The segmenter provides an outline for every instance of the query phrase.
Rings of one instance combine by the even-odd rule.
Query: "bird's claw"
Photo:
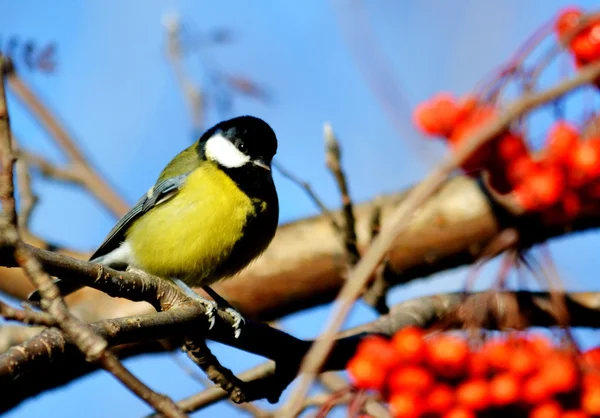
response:
[[[241,334],[242,329],[245,324],[245,320],[243,316],[237,311],[233,307],[228,307],[222,310],[226,313],[233,319],[232,327],[234,331],[234,338],[238,339]]]
[[[207,316],[209,324],[209,331],[214,327],[216,319],[216,315],[218,310],[218,304],[215,302],[207,299],[201,298],[197,298],[198,302],[204,306],[205,310],[205,315]]]

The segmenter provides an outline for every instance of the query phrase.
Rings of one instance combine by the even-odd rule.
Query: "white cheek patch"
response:
[[[220,134],[217,134],[208,139],[205,148],[205,152],[207,157],[225,167],[230,168],[235,168],[243,166],[250,161],[250,157],[246,155],[236,148],[230,141]]]

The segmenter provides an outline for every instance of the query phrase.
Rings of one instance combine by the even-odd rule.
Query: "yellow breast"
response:
[[[254,207],[251,201],[226,174],[210,163],[204,163],[188,176],[185,184],[175,197],[152,209],[135,222],[127,233],[127,241],[131,245],[137,266],[150,273],[163,277],[178,277],[192,285],[205,285],[219,278],[209,277],[219,265],[226,260],[235,244],[240,238],[248,216],[254,214]]]

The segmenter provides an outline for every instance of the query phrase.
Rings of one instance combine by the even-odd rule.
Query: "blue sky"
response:
[[[179,13],[187,27],[196,31],[224,28],[233,32],[233,43],[208,49],[186,60],[196,82],[208,88],[209,74],[203,62],[230,74],[246,76],[265,86],[272,98],[268,104],[237,96],[228,115],[209,109],[207,125],[237,114],[252,114],[266,119],[279,137],[278,161],[309,182],[328,205],[335,208],[339,201],[336,187],[324,166],[322,124],[330,120],[341,141],[353,198],[359,201],[407,187],[423,177],[443,152],[438,144],[419,142],[408,113],[418,102],[443,89],[462,94],[506,59],[533,31],[569,2],[545,0],[486,2],[464,0],[376,1],[308,0],[301,2],[265,1],[260,3],[239,1],[210,2],[149,0],[145,1],[92,0],[84,2],[56,0],[49,6],[39,2],[2,0],[0,18],[0,39],[16,35],[21,39],[57,43],[57,72],[51,76],[23,69],[22,75],[61,117],[86,154],[123,196],[132,203],[151,185],[163,166],[192,140],[189,114],[165,54],[165,36],[161,21],[165,13]],[[35,187],[42,200],[31,225],[36,233],[67,246],[90,250],[99,244],[115,220],[90,197],[64,185],[37,180]],[[5,416],[22,418],[44,415],[79,418],[84,410],[87,417],[140,416],[148,412],[146,406],[105,373],[96,373],[67,386],[26,402]],[[594,273],[598,233],[590,232],[552,243],[554,255],[571,290],[597,290]],[[174,363],[170,356],[147,356],[126,361],[131,370],[155,389],[179,399],[202,389]],[[64,159],[45,133],[13,97],[9,96],[13,129],[26,147],[59,162]],[[423,280],[391,292],[391,303],[422,295],[459,288],[464,277],[464,269]],[[281,223],[317,213],[312,205],[297,188],[275,174],[281,205]],[[315,337],[328,312],[328,306],[284,319],[285,329],[300,337]],[[235,371],[242,371],[261,360],[225,347],[216,347],[217,354]],[[223,403],[195,416],[238,416],[239,411]],[[355,324],[375,318],[371,311],[359,305],[348,324]],[[372,88],[380,80],[386,81],[384,92],[392,106],[383,106]],[[383,62],[391,79],[379,79],[372,69]],[[369,32],[380,50],[364,47]],[[357,29],[365,20],[369,25],[367,32]],[[573,2],[589,8],[594,1]]]

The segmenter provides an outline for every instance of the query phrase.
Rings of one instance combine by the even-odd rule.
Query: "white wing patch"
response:
[[[135,266],[135,260],[131,246],[126,240],[118,247],[112,251],[103,256],[91,261],[110,267],[122,265]]]
[[[235,168],[243,166],[250,161],[250,157],[239,150],[229,140],[219,133],[209,138],[206,144],[205,151],[208,158],[227,168]]]

